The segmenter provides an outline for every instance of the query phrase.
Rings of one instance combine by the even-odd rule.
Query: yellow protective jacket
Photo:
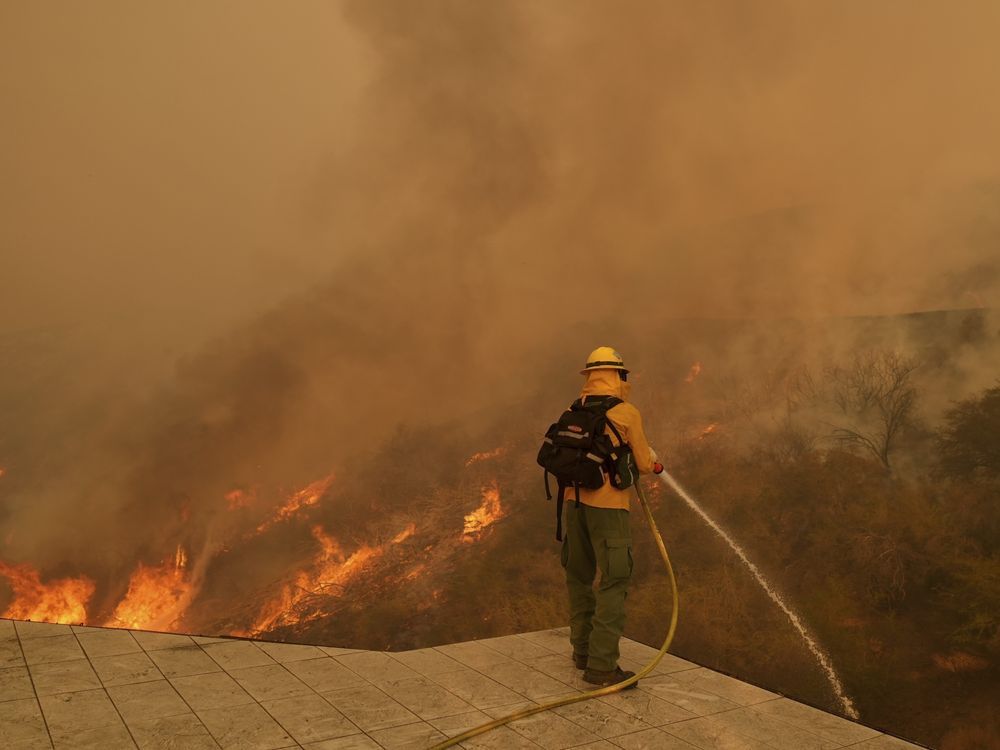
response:
[[[585,404],[587,396],[615,396],[625,401],[607,411],[607,416],[621,434],[623,440],[630,445],[634,454],[636,466],[641,474],[653,473],[653,462],[651,450],[643,430],[641,416],[637,408],[627,401],[630,388],[628,383],[621,382],[617,371],[612,369],[588,370],[586,382],[580,394]],[[633,493],[631,488],[620,490],[613,487],[605,475],[605,484],[600,488],[595,490],[580,488],[580,500],[583,504],[595,507],[629,510],[630,499]],[[572,502],[576,498],[574,487],[563,488],[563,502]],[[609,428],[605,430],[614,444],[619,443]]]

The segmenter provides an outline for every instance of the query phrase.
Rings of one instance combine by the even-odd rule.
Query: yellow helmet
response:
[[[582,375],[591,370],[602,369],[611,369],[618,370],[625,374],[629,372],[625,367],[621,355],[611,347],[599,347],[590,353],[587,359],[586,366],[581,372]]]

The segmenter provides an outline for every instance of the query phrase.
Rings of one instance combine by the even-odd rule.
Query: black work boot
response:
[[[589,658],[587,654],[582,654],[574,652],[572,657],[576,668],[583,670],[587,669],[588,658]]]
[[[583,676],[584,681],[601,686],[608,686],[616,684],[634,676],[635,672],[622,670],[619,665],[614,670],[606,671],[590,669],[586,669]],[[624,689],[630,689],[639,686],[637,681]]]

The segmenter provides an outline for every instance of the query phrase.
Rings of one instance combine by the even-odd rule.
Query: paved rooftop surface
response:
[[[549,630],[395,653],[0,620],[0,747],[5,750],[72,749],[273,750],[292,747],[313,750],[423,749],[467,729],[527,706],[588,689],[570,660],[566,629]],[[462,743],[462,748],[626,750],[821,750],[849,747],[859,750],[899,750],[919,747],[669,655],[633,690],[564,707],[523,719]],[[638,671],[657,650],[623,638],[621,666]]]

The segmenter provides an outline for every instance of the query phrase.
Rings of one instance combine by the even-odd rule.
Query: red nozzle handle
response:
[[[664,467],[660,462],[655,462],[653,468],[653,474],[659,474],[664,471]]]

